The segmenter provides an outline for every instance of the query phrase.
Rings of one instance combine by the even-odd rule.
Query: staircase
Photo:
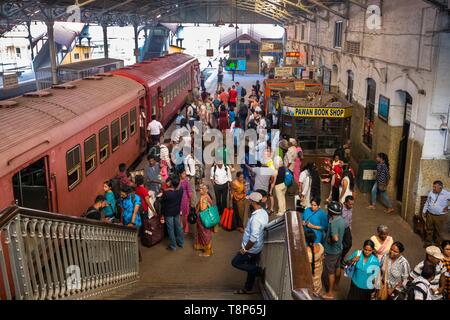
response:
[[[148,60],[152,58],[162,56],[164,53],[166,44],[168,37],[168,32],[166,28],[156,28],[151,30],[145,41],[144,46],[140,50],[140,61]]]

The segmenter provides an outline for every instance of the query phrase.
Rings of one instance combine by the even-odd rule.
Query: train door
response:
[[[149,115],[146,108],[145,109],[144,100],[142,99],[140,100],[139,113],[139,121],[140,147],[141,151],[145,151],[146,147],[147,147],[146,134],[146,126],[147,124],[146,119],[151,119],[151,115]],[[154,108],[156,109],[156,103]],[[150,122],[150,120],[147,121]]]
[[[33,163],[27,167],[21,170],[13,176],[12,182],[13,184],[14,199],[19,206],[46,211],[51,211],[49,187],[48,170],[48,160],[46,156]]]

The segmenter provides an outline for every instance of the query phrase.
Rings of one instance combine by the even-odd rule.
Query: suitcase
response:
[[[143,224],[143,228],[141,238],[142,245],[146,247],[150,247],[160,242],[163,238],[164,234],[164,230],[162,225],[160,222],[159,217],[153,217],[149,219],[144,219]]]

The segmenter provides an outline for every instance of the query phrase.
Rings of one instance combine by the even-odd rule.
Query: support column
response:
[[[139,61],[139,55],[138,38],[138,25],[137,23],[133,25],[134,29],[134,37],[135,45],[134,54],[136,59],[136,63],[140,62]]]
[[[27,21],[26,23],[28,32],[28,37],[30,48],[31,54],[31,58],[33,62],[34,59],[34,54],[32,38],[31,31],[31,21]]]
[[[107,28],[107,24],[102,24],[103,33],[104,49],[104,58],[108,59],[109,58],[108,41]]]
[[[56,48],[54,40],[54,21],[47,21],[46,23],[47,27],[48,39],[49,47],[49,51],[51,67],[52,79],[52,84],[54,85],[58,85],[57,67],[56,52]]]

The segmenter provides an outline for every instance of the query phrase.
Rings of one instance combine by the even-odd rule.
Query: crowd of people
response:
[[[295,209],[302,213],[308,256],[310,261],[315,294],[325,299],[333,299],[343,274],[352,279],[348,299],[400,299],[412,290],[416,299],[431,300],[449,297],[449,281],[450,241],[442,239],[442,215],[447,212],[449,195],[440,181],[436,181],[424,210],[428,228],[425,259],[412,270],[403,253],[406,249],[402,243],[393,239],[387,226],[380,224],[375,234],[364,242],[360,249],[352,252],[352,214],[355,198],[355,174],[350,165],[351,141],[347,141],[323,164],[305,161],[301,143],[294,137],[282,136],[275,150],[270,145],[272,129],[278,128],[276,115],[264,113],[264,98],[258,80],[247,95],[247,89],[235,82],[226,91],[220,81],[217,91],[211,95],[202,84],[202,91],[193,92],[193,101],[177,114],[175,121],[176,133],[161,143],[164,128],[154,115],[148,126],[148,162],[143,172],[131,178],[124,163],[119,166],[118,174],[112,179],[104,182],[104,195],[98,195],[93,206],[86,211],[87,218],[119,223],[140,229],[142,237],[144,219],[155,219],[161,224],[165,224],[169,240],[168,250],[174,251],[184,246],[184,236],[195,229],[194,249],[204,258],[213,255],[213,234],[218,231],[219,224],[207,229],[199,214],[215,206],[220,216],[228,208],[233,208],[234,218],[231,229],[243,233],[241,248],[232,261],[233,266],[248,273],[244,288],[235,292],[239,294],[252,293],[256,276],[264,276],[264,271],[257,264],[264,245],[264,227],[271,217],[283,216],[287,209]],[[244,159],[236,165],[225,146],[219,153],[209,172],[205,170],[205,163],[193,157],[195,124],[198,120],[207,128],[221,130],[225,137],[225,130],[236,131],[234,142],[235,151],[242,142],[239,138],[240,130],[255,129],[260,135],[253,152],[246,145]],[[377,172],[368,209],[374,209],[379,195],[387,208],[385,213],[392,214],[394,209],[387,195],[389,180],[389,161],[386,154],[377,154]],[[287,201],[287,194],[299,199],[292,206]],[[321,194],[325,184],[329,185],[329,194]],[[173,155],[173,150],[181,145],[185,148]],[[321,164],[326,174],[319,174]],[[186,145],[192,151],[186,153]]]

